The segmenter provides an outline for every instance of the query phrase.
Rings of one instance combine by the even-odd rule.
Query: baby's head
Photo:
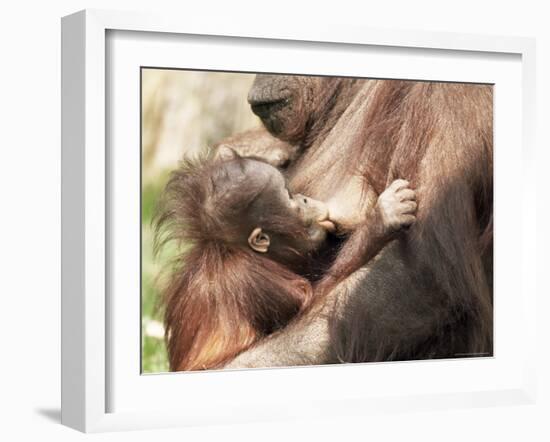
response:
[[[196,243],[205,242],[214,242],[227,247],[247,249],[289,266],[298,265],[304,258],[321,246],[334,226],[328,218],[328,210],[324,203],[301,195],[289,193],[285,178],[276,168],[259,160],[241,157],[229,150],[216,159],[187,161],[173,174],[167,188],[170,205],[170,218],[178,223],[177,228],[185,230],[180,232],[181,236]]]

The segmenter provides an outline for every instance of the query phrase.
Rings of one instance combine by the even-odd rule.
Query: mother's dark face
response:
[[[258,74],[248,94],[248,100],[254,113],[260,118],[270,133],[280,139],[290,142],[297,142],[303,139],[318,104],[325,91],[324,86],[332,79],[325,77],[313,77],[289,75],[268,75]]]

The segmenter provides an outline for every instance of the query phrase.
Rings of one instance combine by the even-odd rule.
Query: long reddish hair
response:
[[[196,370],[220,367],[261,338],[281,328],[309,304],[313,292],[309,282],[275,261],[245,249],[230,248],[211,242],[194,246],[185,256],[180,257],[179,270],[174,271],[164,293],[166,337],[171,371]]]

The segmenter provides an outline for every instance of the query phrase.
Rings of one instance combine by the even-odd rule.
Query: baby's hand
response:
[[[415,192],[409,186],[409,182],[401,179],[397,179],[390,184],[378,198],[377,203],[377,207],[381,216],[384,228],[391,232],[397,231],[414,223],[416,219],[415,214],[417,206]]]

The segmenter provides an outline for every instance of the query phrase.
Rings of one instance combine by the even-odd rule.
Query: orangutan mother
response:
[[[291,190],[330,203],[331,213],[352,229],[361,222],[363,213],[376,196],[396,177],[407,179],[416,190],[419,203],[416,223],[409,232],[388,244],[381,253],[329,293],[308,313],[237,357],[228,367],[250,367],[456,357],[492,354],[492,86],[484,85],[318,77],[258,75],[248,96],[252,109],[261,119],[266,129],[236,136],[223,142],[244,154],[257,153],[286,168]],[[338,253],[354,249],[345,242]]]

